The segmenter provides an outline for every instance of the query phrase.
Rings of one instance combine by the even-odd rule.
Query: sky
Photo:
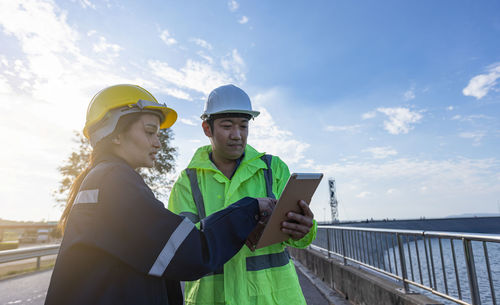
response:
[[[325,175],[310,204],[317,221],[331,220],[327,179],[335,178],[340,220],[432,218],[479,213],[500,213],[500,14],[500,2],[492,0],[352,1],[211,1],[207,0],[165,1],[76,0],[70,1],[0,0],[0,213],[0,218],[15,220],[57,220],[61,213],[52,196],[61,178],[57,169],[77,146],[73,141],[75,131],[81,131],[84,125],[87,105],[95,93],[109,85],[130,83],[142,86],[179,113],[179,119],[172,128],[175,136],[173,143],[178,149],[175,176],[186,167],[197,147],[210,143],[202,131],[200,118],[206,98],[212,89],[225,84],[235,84],[246,91],[260,114],[250,125],[248,144],[261,151],[280,156],[293,172],[321,172]]]

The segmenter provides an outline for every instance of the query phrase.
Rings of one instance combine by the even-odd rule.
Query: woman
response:
[[[163,203],[157,200],[142,178],[134,169],[153,166],[156,154],[160,148],[158,133],[159,129],[171,127],[178,117],[175,111],[158,102],[151,94],[141,87],[133,85],[116,85],[102,90],[94,96],[88,108],[84,134],[90,140],[93,150],[89,166],[76,180],[72,186],[67,205],[60,220],[65,232],[46,298],[45,304],[183,304],[179,281],[196,279],[219,268],[239,250],[259,220],[259,213],[268,214],[275,202],[270,199],[245,198],[203,220],[199,231],[189,220],[165,210]]]

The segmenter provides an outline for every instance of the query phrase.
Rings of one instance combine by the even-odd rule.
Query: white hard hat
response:
[[[240,113],[247,114],[254,118],[258,116],[261,113],[252,109],[250,98],[248,96],[242,89],[230,84],[219,87],[213,90],[210,94],[205,105],[204,111],[201,117],[204,120],[215,114],[232,113]]]

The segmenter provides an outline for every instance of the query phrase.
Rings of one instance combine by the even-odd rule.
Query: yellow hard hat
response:
[[[83,132],[86,137],[91,141],[92,146],[106,136],[113,132],[120,117],[129,113],[142,112],[148,112],[158,114],[161,119],[160,129],[169,128],[174,124],[177,118],[177,112],[164,104],[160,104],[152,94],[140,86],[127,84],[121,84],[105,88],[97,93],[92,99],[88,107],[85,126]]]

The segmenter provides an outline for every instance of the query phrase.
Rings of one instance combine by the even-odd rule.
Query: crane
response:
[[[338,213],[338,202],[336,196],[336,186],[335,179],[333,178],[329,178],[328,183],[329,185],[330,203],[331,212],[332,222],[333,223],[339,222]]]

